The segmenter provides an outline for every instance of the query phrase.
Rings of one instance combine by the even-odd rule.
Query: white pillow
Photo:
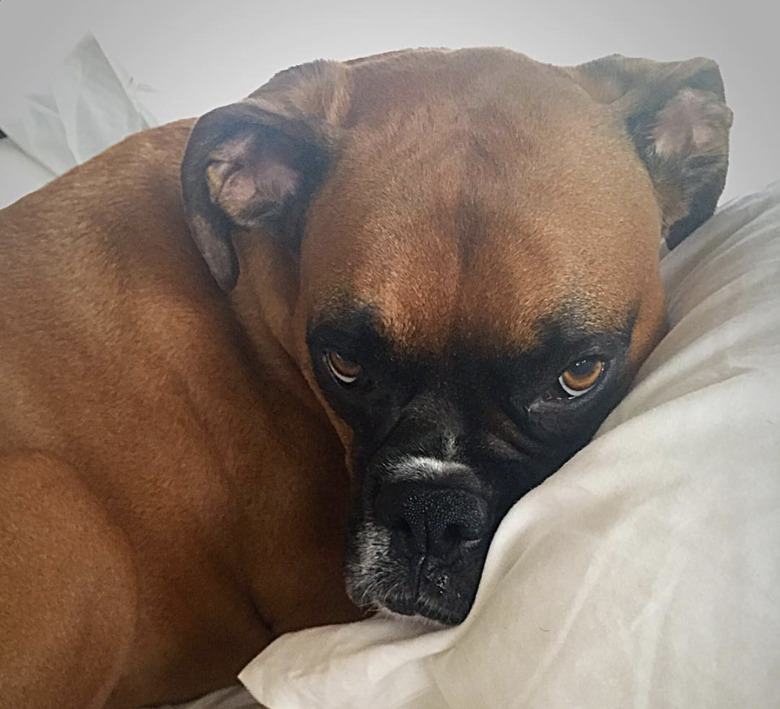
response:
[[[273,709],[330,707],[521,708],[780,707],[780,186],[779,182],[763,192],[729,204],[662,262],[672,329],[645,364],[631,392],[603,424],[596,439],[542,485],[519,501],[506,517],[493,542],[473,611],[460,627],[432,631],[417,625],[378,618],[351,625],[309,630],[279,638],[242,672],[240,679],[259,700]]]

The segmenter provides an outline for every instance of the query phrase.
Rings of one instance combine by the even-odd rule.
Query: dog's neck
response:
[[[237,236],[241,273],[236,286],[229,296],[234,311],[251,343],[251,349],[259,359],[259,365],[284,387],[304,407],[327,423],[327,415],[301,371],[296,359],[294,323],[294,312],[298,288],[298,266],[293,257],[271,234],[256,231]]]

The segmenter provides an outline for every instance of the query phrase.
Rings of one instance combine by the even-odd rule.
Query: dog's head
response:
[[[348,589],[357,603],[447,623],[461,622],[471,606],[491,536],[510,505],[556,470],[591,438],[663,331],[664,305],[657,260],[661,238],[674,245],[712,213],[724,184],[730,119],[717,66],[704,58],[669,64],[611,56],[579,67],[557,68],[502,49],[400,52],[347,63],[317,62],[283,72],[246,100],[203,116],[193,131],[182,166],[184,202],[196,244],[261,350],[270,339],[282,346],[273,355],[280,371],[292,364],[305,378],[345,445],[356,492],[345,568]]]

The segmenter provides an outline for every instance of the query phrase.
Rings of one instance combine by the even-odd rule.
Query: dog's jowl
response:
[[[401,51],[346,63],[317,62],[284,71],[248,98],[210,113],[137,135],[0,212],[0,546],[15,552],[0,554],[0,707],[131,707],[188,699],[233,682],[236,672],[278,634],[314,625],[358,619],[371,609],[456,624],[469,614],[492,535],[509,507],[583,447],[627,389],[638,367],[664,332],[664,302],[657,264],[660,242],[675,246],[712,213],[724,184],[731,117],[717,66],[704,58],[666,64],[613,56],[575,67],[553,67],[503,49]]]

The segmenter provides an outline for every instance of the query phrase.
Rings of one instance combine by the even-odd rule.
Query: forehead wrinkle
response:
[[[504,196],[511,166],[499,157],[503,153],[501,137],[509,130],[505,119],[500,130],[494,126],[489,130],[462,129],[461,140],[448,150],[445,170],[438,164],[440,174],[434,179],[415,184],[413,203],[418,211],[419,229],[411,219],[406,229],[396,227],[385,235],[390,254],[384,276],[374,284],[388,330],[409,348],[441,350],[456,337],[455,322],[460,311],[479,306],[464,296],[465,275],[476,254],[493,246],[489,233],[492,221],[485,214],[496,194]],[[526,152],[532,144],[516,129],[512,131],[513,148]],[[377,211],[378,220],[371,231],[379,233],[387,230],[385,213]],[[419,165],[438,165],[434,160],[420,160],[425,151],[407,151]],[[498,210],[499,220],[513,221],[506,210]],[[428,191],[418,189],[420,184],[428,186]],[[376,270],[369,268],[369,276],[376,275]],[[468,122],[462,113],[461,126]],[[488,279],[494,285],[502,280]],[[501,231],[508,231],[508,227],[502,224]],[[433,152],[437,154],[442,146],[437,146]],[[499,114],[491,110],[494,118]]]
[[[591,255],[579,253],[584,248],[569,239],[555,239],[553,224],[543,218],[537,220],[531,210],[517,209],[515,205],[493,205],[485,198],[472,203],[464,210],[461,254],[467,256],[461,260],[461,287],[456,328],[460,337],[499,349],[503,347],[533,347],[537,342],[538,322],[554,313],[569,312],[583,328],[594,331],[619,329],[634,298],[627,298],[616,279],[589,278],[589,273],[599,271]]]
[[[455,241],[442,235],[439,229],[432,229],[425,223],[418,228],[412,223],[406,238],[389,238],[385,249],[373,253],[370,262],[359,265],[354,274],[354,288],[358,298],[368,301],[375,307],[386,332],[403,350],[440,351],[449,338],[456,304],[458,299],[460,260]]]
[[[549,253],[539,253],[531,260],[514,261],[510,258],[477,258],[464,277],[463,299],[467,302],[459,309],[456,329],[460,338],[481,349],[502,350],[527,350],[539,345],[540,325],[552,318],[568,322],[576,330],[589,333],[621,330],[631,303],[624,303],[622,299],[613,299],[600,284],[578,283],[576,279],[553,277],[555,266],[544,265],[545,260],[555,261]]]
[[[360,227],[362,244],[366,245],[366,255],[355,259],[353,283],[358,299],[371,301],[380,314],[386,331],[406,349],[440,351],[451,337],[452,322],[459,303],[463,254],[463,224],[469,222],[462,207],[464,184],[473,177],[473,141],[464,127],[457,140],[451,135],[438,135],[431,141],[430,132],[399,135],[393,149],[393,174],[379,184],[372,184],[372,208],[364,212]],[[370,133],[362,136],[364,140],[378,141],[387,147],[385,134],[376,135]],[[427,111],[417,118],[426,121],[431,118]]]

